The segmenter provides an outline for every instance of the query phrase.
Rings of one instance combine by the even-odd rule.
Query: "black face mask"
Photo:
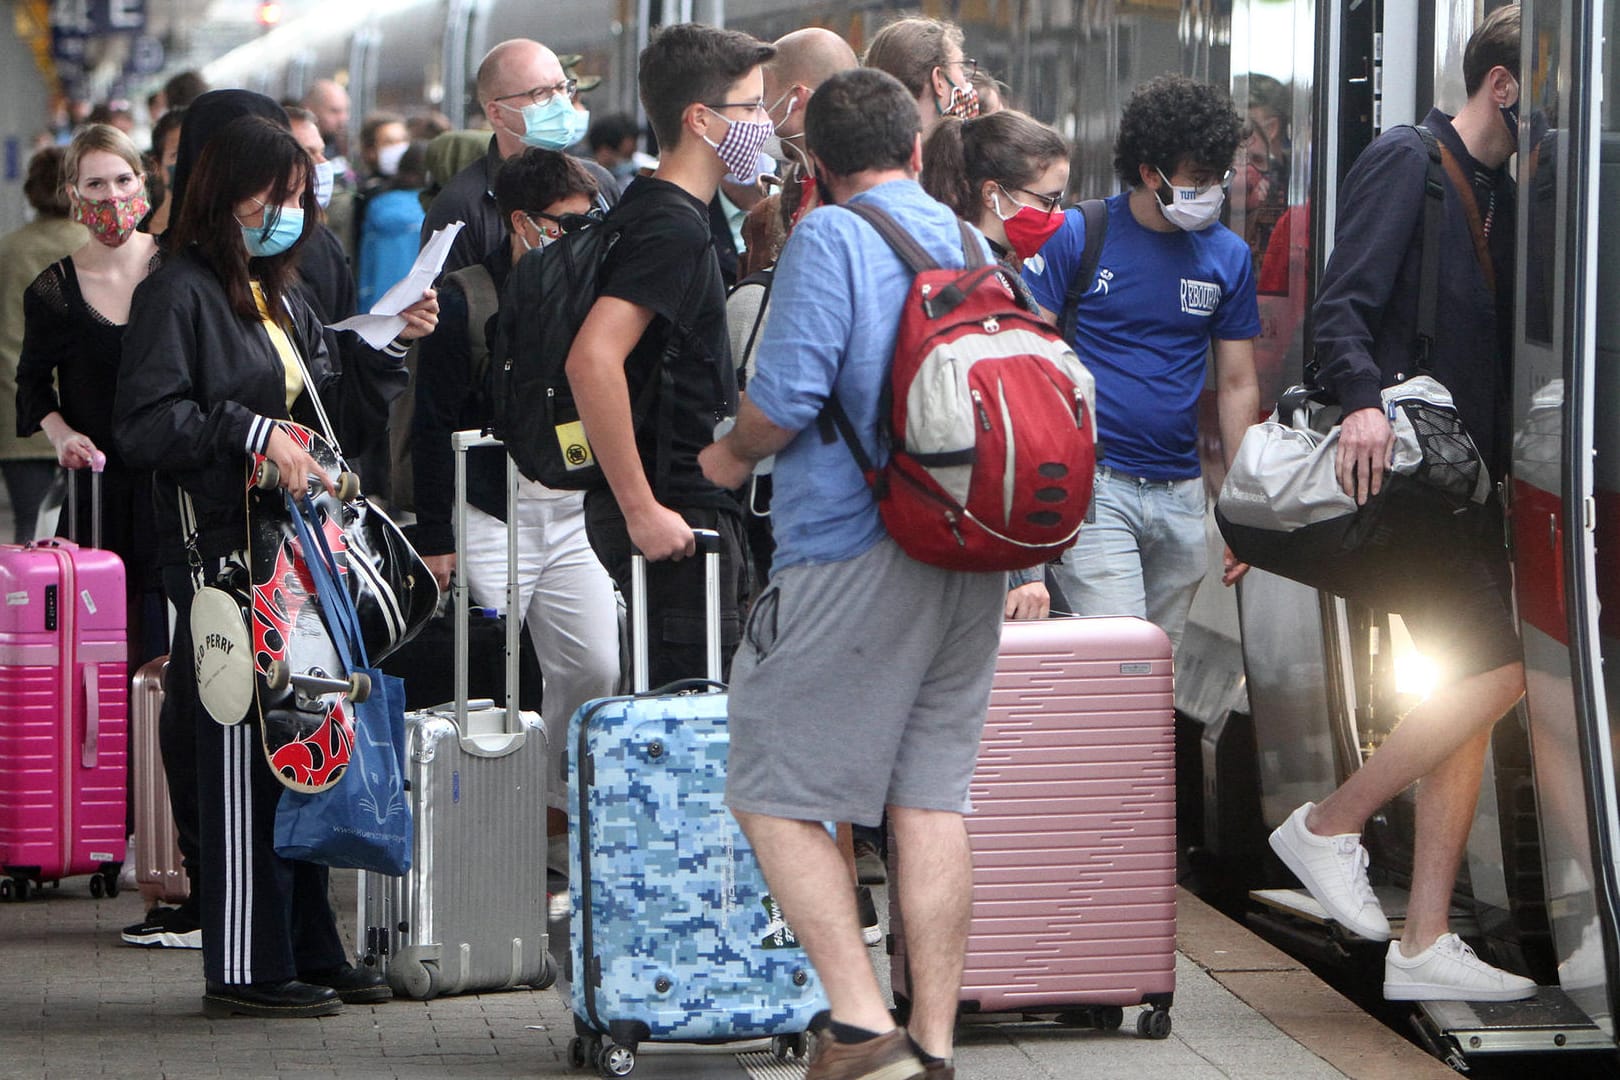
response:
[[[837,204],[830,189],[818,175],[815,181],[819,201],[819,205],[830,206]]]
[[[1517,147],[1519,136],[1520,114],[1520,107],[1522,100],[1522,83],[1519,97],[1512,106],[1500,106],[1499,110],[1508,129],[1512,141]]]

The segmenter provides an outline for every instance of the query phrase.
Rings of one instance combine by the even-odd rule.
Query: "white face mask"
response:
[[[1194,187],[1182,187],[1171,184],[1161,171],[1157,170],[1172,194],[1169,204],[1159,201],[1160,209],[1167,220],[1183,231],[1196,232],[1206,229],[1217,221],[1224,201],[1225,188],[1223,183],[1212,184],[1201,191]]]
[[[333,194],[335,175],[334,167],[330,161],[322,161],[315,164],[314,169],[314,187],[316,200],[321,207],[327,207],[330,203]]]
[[[379,148],[377,155],[379,175],[389,177],[397,175],[402,158],[409,147],[409,143],[401,142]]]

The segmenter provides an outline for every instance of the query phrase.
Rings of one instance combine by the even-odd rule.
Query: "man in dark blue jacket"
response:
[[[1501,541],[1500,505],[1493,500],[1474,544],[1460,548],[1449,573],[1435,576],[1399,612],[1418,646],[1443,673],[1434,695],[1413,709],[1363,767],[1321,803],[1301,805],[1271,836],[1272,847],[1336,921],[1365,938],[1387,941],[1391,929],[1368,883],[1360,830],[1369,815],[1419,780],[1411,896],[1401,941],[1389,944],[1383,989],[1387,999],[1513,1000],[1531,995],[1534,982],[1484,963],[1448,927],[1451,894],[1472,823],[1492,726],[1524,693],[1524,669],[1513,613],[1508,559]],[[1440,142],[1445,168],[1437,331],[1431,356],[1432,375],[1447,387],[1488,465],[1500,476],[1507,458],[1514,186],[1505,166],[1518,144],[1520,14],[1516,4],[1493,11],[1470,39],[1463,60],[1468,101],[1454,118],[1432,110],[1422,123]],[[1379,492],[1394,442],[1379,391],[1416,374],[1417,315],[1428,152],[1420,132],[1403,126],[1384,133],[1358,160],[1342,188],[1334,249],[1324,274],[1316,309],[1318,380],[1344,408],[1337,462],[1340,484],[1361,503]]]

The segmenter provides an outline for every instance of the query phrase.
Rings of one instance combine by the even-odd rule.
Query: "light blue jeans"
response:
[[[1092,519],[1082,526],[1077,542],[1053,569],[1072,613],[1083,615],[1136,615],[1159,625],[1178,648],[1194,596],[1206,573],[1205,493],[1202,478],[1173,481],[1147,481],[1099,465],[1094,490]]]

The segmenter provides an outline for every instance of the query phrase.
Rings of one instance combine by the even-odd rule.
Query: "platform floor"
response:
[[[335,1076],[351,1080],[378,1078],[584,1076],[565,1065],[572,1023],[560,988],[349,1008],[340,1016],[310,1021],[207,1020],[200,1015],[200,953],[124,947],[117,931],[142,915],[140,897],[130,893],[96,902],[80,878],[25,904],[0,904],[0,1078],[230,1078]],[[1173,1077],[1177,1080],[1314,1080],[1452,1075],[1448,1071],[1349,1003],[1292,960],[1185,892],[1179,902],[1180,940],[1172,1035],[1159,1043],[1134,1037],[1134,1009],[1119,1032],[1078,1031],[1044,1023],[963,1026],[958,1075],[972,1080]],[[788,1078],[802,1076],[802,1065],[749,1068],[764,1056],[728,1050],[647,1047],[632,1075],[643,1078]],[[334,900],[347,933],[353,922],[353,875],[334,874]]]

